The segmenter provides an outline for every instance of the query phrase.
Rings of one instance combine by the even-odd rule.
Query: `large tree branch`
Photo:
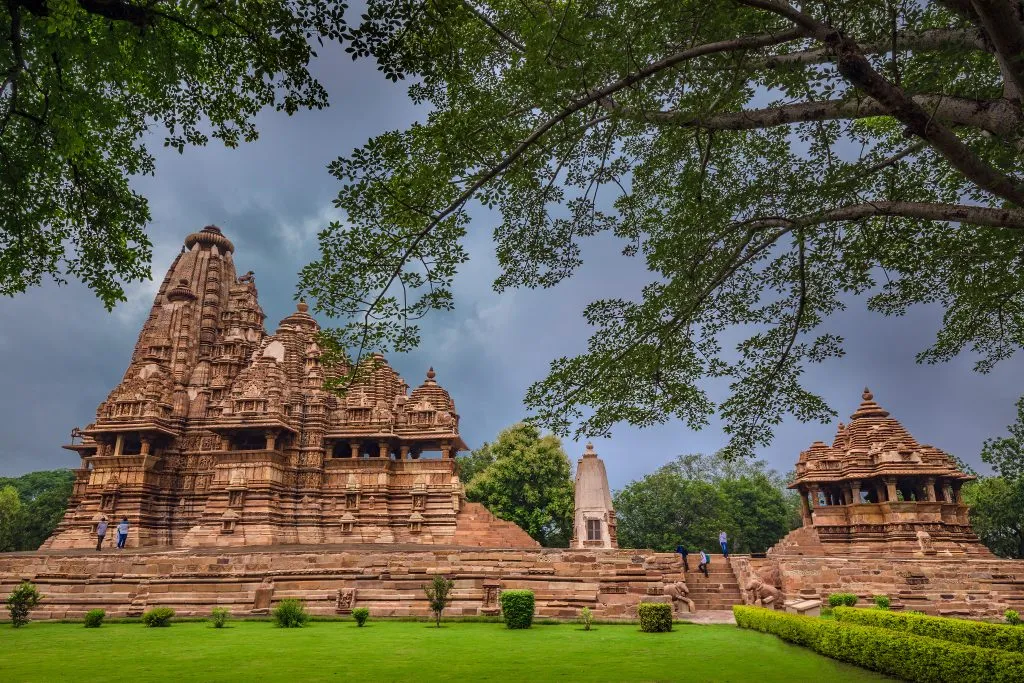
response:
[[[985,227],[1006,228],[1024,231],[1024,210],[923,202],[895,201],[879,201],[849,205],[799,217],[767,217],[751,219],[741,223],[738,227],[757,230],[785,227],[805,227],[837,222],[856,221],[874,217],[892,217],[913,218],[932,221],[945,221]]]
[[[720,113],[702,117],[689,112],[673,110],[663,111],[636,110],[618,104],[608,97],[601,105],[611,112],[631,119],[711,130],[751,130],[803,122],[856,119],[889,115],[889,109],[872,97],[858,99],[827,100],[819,102],[805,102],[759,109]],[[911,100],[928,111],[934,120],[953,125],[969,126],[989,131],[998,136],[1008,136],[1019,130],[1024,120],[1024,113],[1019,106],[1007,100],[984,100],[942,95],[915,95]]]
[[[1024,185],[1017,179],[1003,174],[977,155],[946,126],[936,121],[904,91],[890,82],[874,69],[855,41],[828,25],[780,0],[736,0],[742,4],[770,11],[789,20],[801,28],[806,35],[820,41],[836,55],[837,69],[844,78],[887,108],[890,114],[906,125],[908,132],[926,140],[955,168],[978,187],[996,196],[1024,207]]]
[[[896,36],[897,49],[919,51],[933,50],[951,47],[967,47],[975,50],[988,51],[989,47],[980,35],[978,29],[966,28],[951,28],[947,29],[927,29],[922,31],[901,33]],[[834,61],[834,56],[827,48],[817,48],[783,54],[763,56],[753,63],[744,65],[745,69],[751,66],[756,68],[761,67],[773,68],[790,65],[809,65]],[[892,38],[882,41],[866,43],[860,47],[865,54],[884,54],[890,52],[893,47]]]
[[[995,49],[1006,86],[1004,92],[1006,96],[1019,102],[1024,94],[1024,23],[1021,16],[1019,3],[1006,0],[972,0],[971,4]]]

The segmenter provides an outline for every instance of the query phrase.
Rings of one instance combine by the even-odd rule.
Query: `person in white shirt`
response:
[[[709,576],[708,570],[709,558],[705,551],[701,549],[700,554],[700,561],[698,566],[698,570],[704,573],[705,577]]]
[[[722,551],[725,558],[728,558],[727,541],[727,536],[724,530],[719,533],[719,540]]]
[[[117,529],[118,536],[117,547],[120,549],[124,549],[128,533],[129,524],[126,517],[118,524]]]

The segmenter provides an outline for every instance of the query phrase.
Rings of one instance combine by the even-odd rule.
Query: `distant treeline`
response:
[[[0,552],[37,549],[52,532],[63,517],[72,489],[75,474],[69,469],[33,472],[14,478],[0,477]]]

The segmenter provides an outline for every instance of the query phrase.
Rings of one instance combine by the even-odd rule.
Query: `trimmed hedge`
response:
[[[507,627],[513,629],[531,628],[535,607],[534,593],[529,590],[505,590],[500,593],[499,599],[504,620]]]
[[[97,628],[101,626],[106,614],[104,609],[97,608],[88,611],[84,616],[84,626],[87,628]]]
[[[370,615],[369,609],[364,607],[361,607],[353,609],[352,614],[356,622],[358,627],[363,627]]]
[[[828,603],[830,607],[848,606],[852,607],[856,605],[858,601],[858,595],[851,593],[835,593],[828,596]]]
[[[638,613],[641,631],[646,632],[667,632],[672,630],[672,605],[664,603],[651,603],[641,602],[638,606]]]
[[[848,608],[835,608],[834,615],[838,621],[889,629],[951,642],[1024,654],[1024,630],[1013,626],[933,616]]]
[[[1024,655],[945,641],[904,632],[778,612],[769,609],[734,605],[733,610],[738,626],[774,634],[785,640],[805,646],[829,657],[910,681],[964,683],[1009,683],[1024,680]],[[887,614],[872,609],[871,614]]]
[[[171,620],[175,615],[175,611],[167,607],[157,607],[145,612],[142,616],[142,621],[148,627],[167,627],[171,625]]]

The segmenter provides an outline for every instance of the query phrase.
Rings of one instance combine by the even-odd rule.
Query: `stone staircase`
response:
[[[464,502],[456,518],[456,531],[451,542],[458,546],[501,548],[537,548],[540,544],[514,523],[499,519],[484,507],[481,503]]]
[[[698,613],[708,610],[730,610],[733,605],[744,604],[738,581],[727,559],[721,554],[709,554],[710,562],[708,568],[709,576],[705,577],[697,568],[699,561],[699,554],[693,552],[688,558],[690,569],[686,574],[686,582]]]

